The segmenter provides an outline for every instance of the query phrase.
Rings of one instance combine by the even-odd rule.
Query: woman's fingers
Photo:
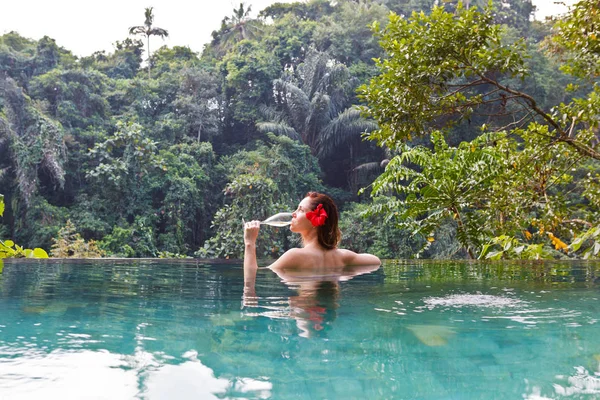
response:
[[[245,224],[244,231],[244,238],[245,242],[254,242],[257,238],[260,227],[260,221],[250,221]]]

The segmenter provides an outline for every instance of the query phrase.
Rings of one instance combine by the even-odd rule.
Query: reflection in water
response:
[[[333,325],[339,305],[338,300],[340,293],[339,282],[348,281],[356,276],[366,274],[378,270],[380,265],[371,266],[354,266],[330,268],[319,267],[311,268],[292,268],[288,267],[273,270],[286,285],[297,293],[289,297],[287,304],[276,307],[270,306],[268,312],[250,314],[254,316],[260,315],[271,318],[293,318],[296,322],[300,337],[309,338],[319,333],[325,333],[326,329]],[[259,303],[255,288],[256,282],[256,272],[245,276],[245,287],[243,299],[243,305],[249,307],[258,307]]]
[[[48,354],[24,349],[18,356],[3,362],[3,374],[0,374],[0,398],[14,400],[47,398],[52,399],[70,399],[77,400],[89,398],[98,398],[115,400],[140,398],[145,399],[217,399],[226,394],[236,394],[249,397],[269,398],[272,384],[268,381],[239,377],[233,381],[215,377],[213,370],[201,363],[195,352],[188,352],[182,356],[186,359],[180,364],[169,364],[140,348],[133,355],[125,357],[105,351],[73,351],[55,350]]]
[[[289,297],[289,303],[291,311],[290,316],[296,320],[297,326],[300,330],[299,335],[308,338],[330,326],[336,318],[336,311],[339,306],[338,302],[339,290],[339,283],[335,281],[315,281],[313,282],[303,282],[297,287],[298,295]]]
[[[272,384],[267,381],[254,379],[247,377],[238,377],[234,380],[216,377],[212,369],[206,366],[197,358],[198,354],[193,350],[183,355],[188,360],[178,365],[163,365],[153,370],[145,372],[143,387],[138,397],[157,399],[219,399],[226,395],[230,396],[235,393],[244,396],[264,398],[269,398]]]
[[[57,349],[49,353],[42,351],[30,349],[12,349],[13,357],[2,359],[2,368],[3,372],[0,376],[0,398],[15,400],[40,398],[59,399],[78,399],[89,398],[90,393],[102,393],[103,398],[118,399],[133,399],[137,393],[137,379],[134,371],[125,369],[126,364],[119,355],[105,351],[98,352],[86,350],[78,351]],[[0,354],[6,358],[6,348],[0,348]]]

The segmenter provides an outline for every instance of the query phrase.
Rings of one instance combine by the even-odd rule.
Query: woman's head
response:
[[[322,225],[314,227],[317,231],[318,241],[321,246],[326,249],[335,249],[341,238],[341,233],[338,226],[339,217],[337,207],[332,199],[327,195],[315,192],[308,192],[298,208],[306,213],[313,211],[318,211],[318,213],[321,218]],[[327,217],[323,218],[323,211],[326,213]]]

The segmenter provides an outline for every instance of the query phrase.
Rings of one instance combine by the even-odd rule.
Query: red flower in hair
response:
[[[306,216],[308,220],[312,223],[312,225],[316,227],[324,225],[326,220],[328,216],[326,212],[323,208],[322,204],[319,204],[314,211],[310,211],[306,213]]]

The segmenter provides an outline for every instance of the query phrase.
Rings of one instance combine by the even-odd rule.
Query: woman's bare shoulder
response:
[[[360,254],[350,250],[344,249],[336,249],[343,262],[345,266],[373,265],[381,265],[381,260],[376,256],[371,254],[363,253]]]
[[[288,250],[277,260],[268,267],[272,269],[277,269],[289,267],[296,267],[301,266],[304,262],[308,253],[305,249],[299,248],[293,248]]]

